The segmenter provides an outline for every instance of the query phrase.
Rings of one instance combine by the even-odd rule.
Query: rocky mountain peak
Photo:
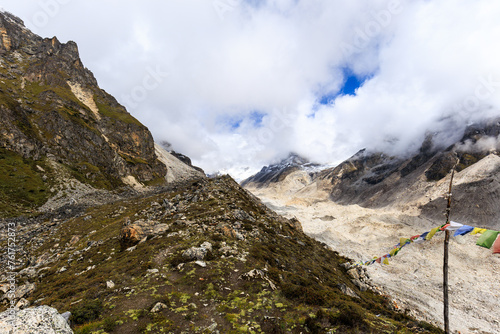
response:
[[[266,186],[270,183],[280,182],[288,175],[293,172],[299,170],[303,170],[310,173],[315,173],[326,167],[319,164],[310,162],[308,159],[301,156],[296,153],[290,152],[288,157],[275,164],[263,167],[258,173],[244,180],[241,184],[244,186],[252,185],[258,187]]]
[[[298,153],[291,152],[288,157],[282,160],[279,164],[280,165],[298,166],[303,165],[309,164],[310,162],[309,160],[297,154]]]
[[[16,178],[25,180],[24,184],[15,186],[26,190],[26,195],[8,195],[0,190],[0,202],[17,202],[21,206],[37,206],[56,194],[57,184],[69,184],[68,179],[76,179],[79,183],[93,188],[110,190],[124,185],[157,184],[164,182],[167,168],[157,157],[152,136],[148,129],[132,116],[110,95],[100,88],[92,72],[85,68],[79,56],[78,47],[75,42],[62,43],[56,38],[43,38],[29,31],[20,19],[9,13],[0,12],[0,159],[7,160],[2,171],[13,177],[4,182],[10,185]],[[22,174],[16,164],[26,166]]]

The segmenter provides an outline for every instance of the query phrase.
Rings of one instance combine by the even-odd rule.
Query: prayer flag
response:
[[[427,234],[426,239],[427,240],[431,240],[432,238],[440,228],[441,227],[437,227],[435,228],[434,228]]]
[[[406,244],[410,242],[410,239],[406,238],[400,238],[400,243],[401,247],[405,246]]]
[[[497,237],[497,239],[493,245],[492,250],[494,255],[495,254],[500,254],[500,237]]]
[[[399,252],[400,248],[394,248],[396,249],[393,249],[388,253],[392,256],[398,255],[396,254]]]
[[[451,224],[447,224],[443,225],[440,229],[440,231],[443,231],[447,229],[450,225]]]
[[[454,235],[455,237],[457,236],[464,235],[468,233],[469,233],[474,230],[474,227],[466,225],[463,226],[459,228],[459,229],[455,231]]]
[[[446,229],[447,230],[454,231],[452,230],[457,230],[462,227],[463,227],[463,224],[458,223],[453,221],[451,221],[449,225]]]
[[[491,230],[487,230],[481,235],[477,241],[476,245],[484,247],[490,249],[495,241],[497,237],[500,232]]]
[[[474,228],[471,234],[473,235],[478,234],[482,234],[488,230],[486,229],[478,228]]]
[[[416,239],[415,238],[414,243],[418,244],[426,242],[425,241],[425,239],[421,237],[420,237]]]

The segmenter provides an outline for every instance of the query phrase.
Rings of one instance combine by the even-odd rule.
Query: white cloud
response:
[[[143,97],[128,103],[129,111],[149,127],[158,141],[167,140],[209,172],[241,166],[259,167],[292,151],[322,162],[337,162],[366,147],[399,153],[418,147],[426,131],[450,130],[443,140],[459,137],[466,123],[500,113],[500,66],[498,61],[500,28],[500,3],[487,0],[379,0],[375,1],[289,0],[255,1],[231,0],[164,1],[154,0],[141,3],[134,1],[21,0],[1,3],[6,9],[21,17],[33,31],[45,37],[58,36],[62,41],[75,40],[78,44],[84,64],[94,72],[101,86],[125,104],[124,97],[140,92],[151,69],[166,73]],[[356,75],[370,77],[354,96],[338,97],[331,106],[317,105],[321,95],[336,93],[343,85],[343,67],[349,67]],[[250,114],[257,111],[265,115],[260,123],[250,120]],[[227,126],[229,119],[242,121],[239,127]]]

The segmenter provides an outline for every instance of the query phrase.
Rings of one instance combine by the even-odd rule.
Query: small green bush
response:
[[[108,332],[112,332],[115,328],[117,325],[116,323],[117,319],[113,318],[106,318],[105,320],[104,318],[103,327],[104,331]]]
[[[339,307],[339,313],[334,317],[329,320],[336,325],[341,325],[352,328],[357,328],[362,329],[366,327],[364,320],[365,316],[364,315],[364,310],[359,306],[355,304],[350,303],[348,304],[344,304]]]
[[[71,309],[71,321],[76,325],[81,325],[98,319],[103,309],[102,302],[99,300],[95,300],[75,307]]]

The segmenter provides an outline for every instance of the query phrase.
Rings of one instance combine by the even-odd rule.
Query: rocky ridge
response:
[[[482,123],[474,124],[467,128],[461,140],[448,147],[442,147],[433,140],[437,134],[427,136],[419,151],[408,157],[396,157],[363,149],[347,160],[335,167],[309,173],[300,168],[274,170],[275,175],[281,173],[282,177],[273,182],[262,181],[255,177],[250,178],[251,182],[242,183],[247,189],[258,189],[262,187],[275,188],[277,192],[286,192],[292,199],[295,194],[303,200],[309,195],[315,198],[319,196],[339,204],[350,205],[355,204],[369,208],[397,207],[404,211],[416,206],[421,213],[431,219],[441,219],[440,201],[445,191],[445,180],[454,166],[458,172],[471,168],[486,158],[494,160],[499,156],[500,146],[499,138],[500,132],[500,119],[492,119]],[[500,214],[496,204],[500,194],[500,186],[495,167],[482,175],[481,179],[476,178],[456,185],[452,204],[454,208],[454,218],[489,228],[499,228]]]
[[[63,187],[62,193],[72,189],[66,185],[70,179],[95,189],[113,190],[125,186],[139,186],[163,183],[168,168],[158,160],[150,131],[128,113],[115,99],[100,88],[94,76],[81,62],[76,42],[61,43],[57,38],[42,38],[29,31],[20,19],[9,13],[0,12],[0,155],[2,178],[0,189],[0,202],[3,216],[32,211],[58,193],[57,188]],[[14,193],[11,188],[20,189]]]
[[[291,152],[288,157],[275,164],[272,164],[268,166],[264,166],[258,173],[242,181],[241,185],[245,187],[247,186],[252,187],[265,187],[272,183],[278,183],[284,180],[290,174],[297,171],[304,171],[311,175],[326,167],[311,162],[305,158]]]
[[[297,220],[283,218],[269,209],[228,176],[179,184],[155,193],[90,208],[69,207],[59,212],[31,218],[24,228],[19,229],[19,246],[27,251],[19,253],[16,272],[24,301],[21,307],[49,305],[62,312],[71,311],[75,333],[100,330],[109,333],[167,332],[214,333],[254,332],[259,333],[298,333],[306,331],[324,333],[335,330],[347,333],[389,332],[440,333],[438,329],[395,311],[390,301],[373,286],[364,272],[349,272],[348,259],[341,257],[323,244],[305,236]],[[24,225],[19,219],[9,219],[1,223],[13,222]],[[33,230],[27,226],[40,226],[35,238]],[[3,294],[3,309],[9,300]]]

